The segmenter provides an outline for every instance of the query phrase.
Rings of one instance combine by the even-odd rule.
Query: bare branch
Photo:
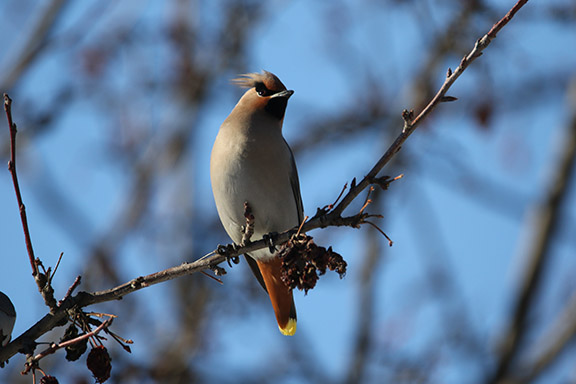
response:
[[[6,93],[3,95],[4,99],[4,107],[8,122],[10,134],[10,159],[8,163],[8,168],[12,178],[20,213],[21,220],[25,238],[25,241],[33,276],[37,276],[38,270],[36,263],[29,230],[25,206],[23,202],[18,180],[16,169],[16,140],[17,128],[13,120],[11,110],[12,100]]]
[[[57,306],[56,300],[54,298],[54,291],[51,285],[52,276],[48,267],[48,271],[39,272],[39,267],[44,268],[40,259],[36,259],[34,253],[28,223],[25,206],[23,202],[16,170],[16,139],[17,129],[16,125],[13,121],[11,109],[12,101],[6,92],[4,95],[4,108],[6,113],[10,134],[10,159],[8,163],[8,168],[11,175],[19,208],[20,216],[24,234],[27,251],[32,270],[32,274],[45,303],[50,309],[53,312]]]
[[[422,111],[412,121],[412,113],[408,111],[403,112],[403,117],[405,122],[403,130],[386,152],[378,161],[366,176],[353,188],[346,195],[331,214],[340,215],[361,192],[370,185],[371,181],[394,156],[400,150],[402,145],[420,124],[444,99],[448,90],[472,62],[478,58],[496,36],[496,33],[500,31],[512,18],[520,8],[526,4],[528,0],[519,0],[506,15],[493,26],[490,31],[476,42],[473,48],[462,60],[457,68],[453,71],[448,71],[448,75],[440,89],[434,97]]]

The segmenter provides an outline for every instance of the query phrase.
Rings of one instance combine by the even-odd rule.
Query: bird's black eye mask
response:
[[[274,94],[275,92],[272,91],[267,88],[266,87],[263,82],[259,82],[255,84],[255,89],[258,95],[262,97],[266,97]]]
[[[281,97],[276,97],[269,100],[265,108],[266,111],[277,119],[282,120],[284,116],[287,104],[287,98]],[[260,97],[267,97],[279,93],[270,90],[265,86],[263,82],[258,82],[255,86],[255,90]]]

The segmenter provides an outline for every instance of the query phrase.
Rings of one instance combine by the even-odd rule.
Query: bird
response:
[[[6,346],[10,342],[11,338],[12,331],[15,323],[16,317],[16,312],[14,306],[8,296],[1,292],[0,293],[0,347]]]
[[[213,194],[220,220],[226,232],[235,244],[241,244],[246,223],[244,203],[250,207],[254,220],[254,231],[251,237],[253,241],[288,230],[301,224],[304,214],[297,169],[292,151],[281,133],[288,100],[295,91],[288,90],[276,75],[266,71],[259,73],[247,73],[231,81],[239,87],[248,88],[220,127],[211,152],[210,171]],[[274,247],[249,252],[245,257],[253,273],[270,298],[280,332],[284,335],[291,336],[295,334],[297,319],[292,289],[285,285],[281,279],[281,261]]]

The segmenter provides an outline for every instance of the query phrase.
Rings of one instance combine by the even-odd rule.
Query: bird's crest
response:
[[[275,92],[286,90],[286,88],[282,82],[275,75],[270,72],[263,70],[262,73],[254,73],[242,74],[237,78],[233,79],[231,82],[242,88],[251,88],[256,87],[260,83],[264,85],[268,90]]]

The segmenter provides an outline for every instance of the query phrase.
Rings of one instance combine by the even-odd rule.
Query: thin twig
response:
[[[393,246],[393,242],[389,236],[378,226],[374,223],[366,220],[364,222],[370,225],[376,229],[378,231],[388,240],[389,246]]]
[[[28,255],[32,270],[32,274],[46,305],[50,308],[51,312],[55,311],[57,304],[53,294],[54,292],[51,284],[50,267],[47,272],[43,267],[40,259],[36,259],[34,253],[28,223],[25,206],[21,194],[16,168],[16,139],[17,129],[16,125],[13,121],[11,109],[12,101],[6,92],[4,95],[4,108],[6,113],[10,134],[10,159],[8,163],[8,168],[12,178],[20,214],[25,240]],[[44,269],[42,274],[38,268],[40,265]]]
[[[374,190],[374,186],[370,186],[369,190],[364,203],[359,212],[360,213],[362,214],[367,207],[372,203],[372,199],[369,198]]]
[[[73,283],[69,288],[66,293],[63,299],[58,301],[58,306],[61,306],[62,302],[72,295],[73,291],[78,287],[81,282],[81,275],[77,276]]]
[[[4,107],[8,122],[10,134],[10,159],[8,163],[8,168],[11,174],[15,191],[20,214],[23,229],[25,238],[25,241],[33,276],[38,276],[38,269],[35,260],[34,252],[30,235],[25,206],[23,202],[18,180],[16,169],[16,137],[17,129],[16,125],[13,121],[11,110],[12,99],[4,92]]]
[[[208,277],[221,284],[222,285],[224,284],[222,280],[217,278],[217,277],[211,275],[204,271],[200,271],[202,274]]]
[[[303,226],[306,221],[308,220],[309,216],[305,216],[300,225],[298,228],[297,233],[296,231],[296,236],[299,236],[301,232]]]
[[[56,272],[59,266],[63,256],[63,252],[61,252],[61,253],[54,268],[54,270],[51,274],[50,277],[50,279],[51,281]]]

